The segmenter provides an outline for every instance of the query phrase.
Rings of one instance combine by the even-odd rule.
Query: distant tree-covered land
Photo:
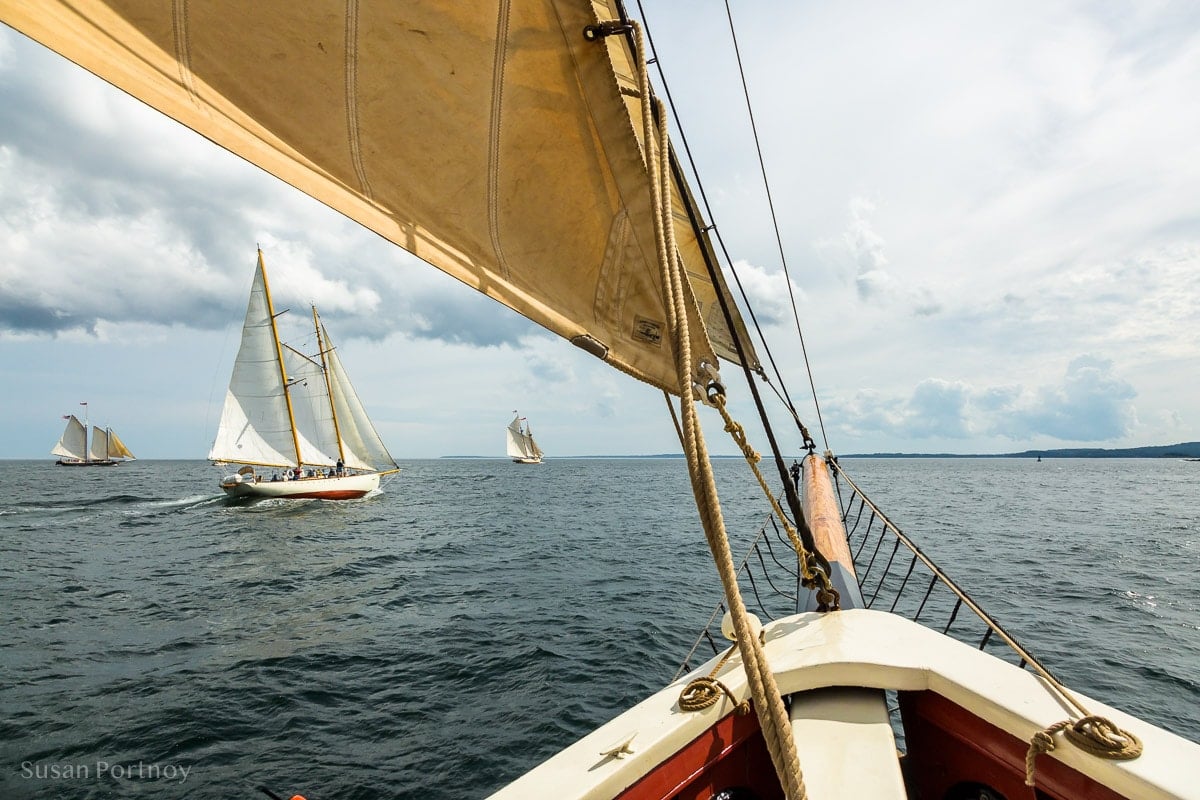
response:
[[[1169,445],[1115,449],[1099,448],[1071,448],[1036,450],[997,454],[907,453],[865,453],[842,456],[848,458],[858,457],[865,458],[1057,458],[1200,458],[1200,442],[1187,442]]]

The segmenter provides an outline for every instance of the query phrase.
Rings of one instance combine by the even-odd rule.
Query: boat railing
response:
[[[772,512],[765,519],[738,567],[738,575],[747,608],[762,620],[770,621],[799,611],[802,590],[798,565],[788,565],[788,556],[795,562],[795,555],[790,543],[779,529]],[[706,642],[713,655],[717,655],[729,646],[718,644],[722,617],[726,610],[725,601],[720,600],[673,677],[672,682],[694,668],[693,660]],[[784,575],[789,576],[789,582],[796,589],[784,588]],[[707,660],[710,655],[704,654],[699,660]],[[769,528],[773,529],[774,536],[769,535]],[[777,555],[777,551],[783,556],[783,560]]]
[[[835,460],[830,460],[836,490],[841,502],[843,522],[854,557],[855,569],[864,603],[867,608],[883,608],[925,625],[1025,668],[1030,668],[1057,683],[1057,678],[1023,645],[925,553],[898,527],[883,512],[841,468]],[[964,608],[970,613],[959,618]]]
[[[780,528],[773,512],[769,513],[761,524],[738,567],[738,576],[743,598],[748,610],[765,623],[800,611],[807,589],[802,587],[798,560],[786,533]],[[726,609],[726,604],[723,599],[718,603],[673,677],[672,682],[694,668],[698,653],[704,650],[703,646],[706,642],[713,656],[728,648],[728,643],[721,643],[721,622]],[[697,660],[706,661],[711,655],[704,652]]]
[[[830,464],[864,607],[896,613],[1019,666],[1030,669],[1057,683],[1057,679],[1023,646],[881,511],[875,503],[843,472],[834,459]],[[774,514],[767,514],[739,565],[739,581],[747,608],[765,623],[804,610],[809,599],[809,590],[803,587],[794,550]],[[697,660],[697,652],[710,649],[715,656],[729,647],[720,634],[721,619],[727,607],[721,600],[677,670],[675,679],[692,670],[696,661],[708,660],[707,653]]]

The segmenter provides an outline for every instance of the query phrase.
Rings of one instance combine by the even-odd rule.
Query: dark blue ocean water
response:
[[[256,786],[317,800],[360,798],[467,798],[484,796],[670,680],[720,596],[681,460],[563,459],[528,468],[500,460],[412,460],[378,497],[347,503],[305,501],[229,506],[216,490],[217,472],[205,462],[136,462],[109,469],[62,469],[46,461],[0,463],[0,798],[263,798]],[[1049,667],[1078,690],[1200,742],[1200,463],[1171,460],[845,460],[842,465],[891,518]],[[740,459],[715,463],[735,555],[756,535],[767,510]]]

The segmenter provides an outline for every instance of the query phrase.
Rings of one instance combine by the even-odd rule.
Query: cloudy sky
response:
[[[838,453],[883,451],[985,453],[1068,446],[1118,447],[1200,440],[1200,10],[1187,3],[1119,2],[957,4],[733,3],[741,55],[829,444]],[[211,444],[235,351],[258,244],[265,252],[277,307],[319,308],[380,431],[397,458],[502,454],[503,428],[516,408],[529,417],[548,455],[661,453],[679,450],[661,394],[639,385],[9,30],[0,26],[0,429],[0,458],[45,458],[61,431],[61,417],[88,401],[91,421],[111,425],[142,458],[204,458]],[[804,417],[821,443],[795,330],[722,4],[688,3],[686,16],[646,0],[646,16],[678,113],[718,227]],[[714,452],[734,452],[717,425],[708,434]],[[739,399],[734,412],[748,422],[751,408]]]

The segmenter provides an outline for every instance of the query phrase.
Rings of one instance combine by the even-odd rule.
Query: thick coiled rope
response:
[[[679,708],[684,711],[700,711],[714,705],[724,694],[734,705],[736,714],[741,716],[749,713],[750,708],[748,703],[744,701],[739,702],[737,698],[716,676],[736,650],[736,646],[729,648],[708,675],[693,679],[685,687],[678,700]]]
[[[1140,739],[1135,735],[1120,728],[1104,717],[1089,715],[1075,721],[1062,721],[1034,734],[1026,758],[1026,786],[1035,786],[1035,760],[1038,755],[1052,751],[1056,748],[1055,734],[1062,732],[1065,738],[1075,746],[1097,757],[1113,760],[1131,760],[1140,756],[1143,749]]]
[[[739,702],[736,696],[722,683],[713,676],[702,676],[691,681],[681,694],[678,701],[678,705],[681,710],[690,712],[703,710],[715,704],[723,694],[728,697],[735,707],[735,713],[741,716],[749,713],[750,707],[748,702],[744,701]]]

